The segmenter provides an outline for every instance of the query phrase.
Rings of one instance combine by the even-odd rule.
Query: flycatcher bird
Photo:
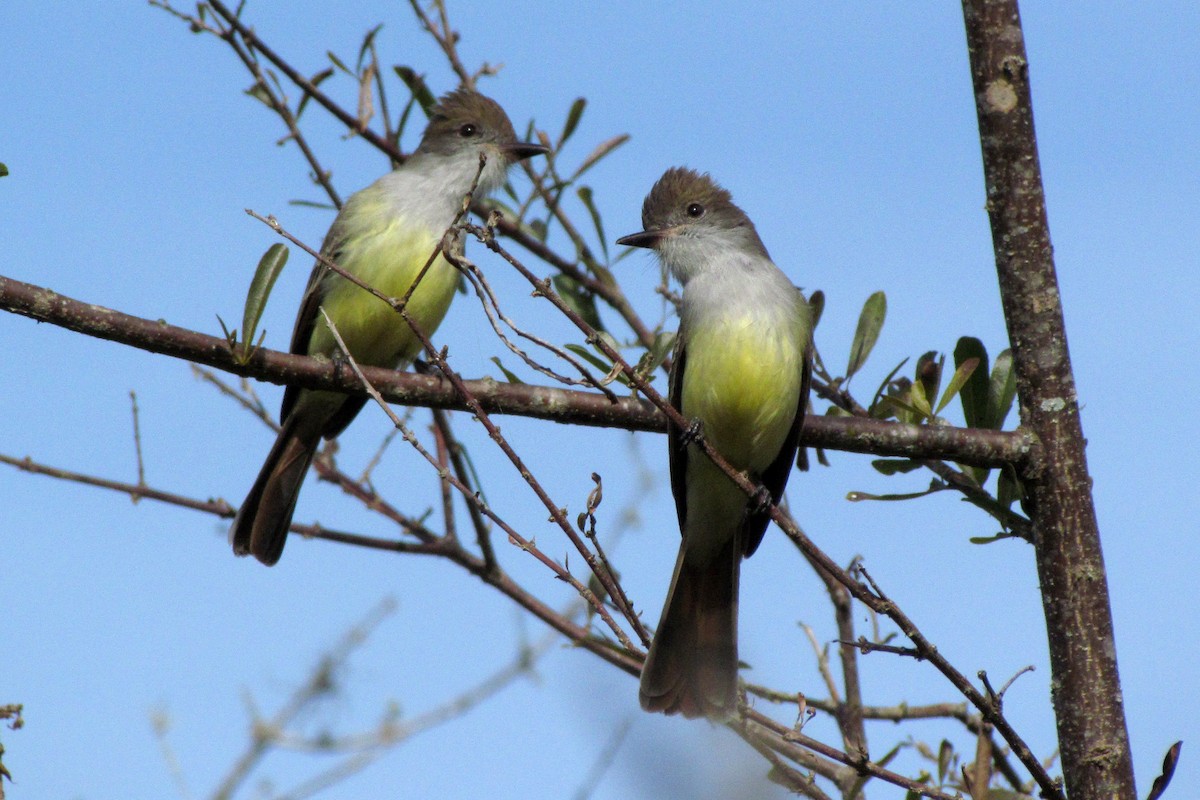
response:
[[[326,235],[321,251],[327,259],[389,297],[404,297],[453,222],[478,173],[477,198],[503,185],[508,168],[518,161],[547,151],[543,145],[518,141],[510,120],[498,103],[474,91],[459,89],[442,97],[432,112],[419,146],[401,166],[348,198]],[[238,555],[252,554],[265,565],[274,565],[282,554],[300,488],[321,440],[338,436],[364,406],[366,397],[288,386],[285,391],[280,414],[282,429],[232,526],[233,551]],[[338,358],[341,352],[320,310],[329,316],[354,360],[361,364],[394,368],[406,367],[420,351],[421,343],[404,319],[387,304],[318,262],[312,272],[298,312],[290,347],[292,353]],[[448,310],[459,280],[456,270],[440,253],[419,281],[406,309],[426,337],[434,332]],[[480,155],[487,157],[481,174]]]
[[[778,503],[794,463],[808,399],[812,324],[809,306],[800,292],[772,261],[750,219],[708,175],[673,167],[653,187],[642,206],[643,231],[619,239],[617,243],[652,249],[683,287],[679,329],[670,377],[670,401],[727,463],[763,486]],[[682,538],[670,590],[641,675],[639,699],[644,709],[724,721],[737,712],[737,604],[740,561],[754,553],[769,521],[765,498],[749,498],[703,453],[693,432],[670,424],[668,434],[671,481]]]

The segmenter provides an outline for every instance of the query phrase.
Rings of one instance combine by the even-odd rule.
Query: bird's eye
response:
[[[468,138],[475,136],[478,132],[477,126],[473,123],[466,123],[459,128],[459,133],[461,137]]]
[[[700,218],[705,212],[704,206],[698,203],[692,203],[687,206],[685,211],[688,216],[694,218]]]

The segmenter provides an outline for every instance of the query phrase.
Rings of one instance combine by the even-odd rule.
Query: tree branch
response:
[[[145,319],[70,298],[45,288],[0,276],[0,309],[92,336],[201,364],[236,375],[309,388],[332,389],[360,395],[363,387],[350,371],[324,360],[258,348],[245,364],[239,363],[227,341],[156,320]],[[847,417],[808,416],[801,443],[811,447],[888,456],[935,458],[988,467],[1009,463],[1024,465],[1038,455],[1028,434],[941,426],[922,426]],[[601,394],[530,385],[502,383],[488,378],[464,382],[471,394],[488,413],[524,416],[562,423],[664,433],[666,426],[664,415],[646,400],[628,396],[613,402]],[[362,372],[388,402],[411,406],[463,410],[471,410],[449,382],[443,378],[364,366]]]
[[[1037,436],[1043,457],[1022,472],[1026,492],[1025,507],[1031,518],[1049,645],[1054,704],[1066,786],[1071,797],[1134,799],[1136,792],[1119,680],[1111,611],[1082,429],[1052,251],[1034,127],[1028,63],[1016,0],[964,0],[963,7],[981,142],[987,200],[1004,314],[1011,342],[1022,423]]]

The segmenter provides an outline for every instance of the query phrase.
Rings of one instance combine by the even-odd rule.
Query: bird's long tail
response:
[[[299,424],[301,415],[293,413],[286,420],[255,482],[238,512],[231,529],[234,554],[241,556],[252,554],[263,564],[270,566],[278,561],[283,551],[300,489],[320,442],[320,431],[305,430],[314,426]]]
[[[741,557],[739,537],[733,535],[721,549],[703,563],[687,559],[687,540],[681,546],[667,600],[641,675],[639,698],[643,708],[650,712],[680,713],[689,718],[704,716],[717,721],[730,719],[737,710],[737,596]]]

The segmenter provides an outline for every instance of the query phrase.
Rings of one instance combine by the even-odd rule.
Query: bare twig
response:
[[[351,628],[338,643],[319,659],[306,679],[270,720],[262,720],[254,713],[250,742],[242,755],[238,757],[213,794],[214,800],[226,800],[232,796],[268,750],[274,740],[312,701],[330,691],[334,684],[334,673],[345,661],[354,649],[361,645],[394,609],[394,601],[389,598],[381,602],[359,623]]]
[[[540,551],[531,541],[526,539],[483,503],[482,499],[456,478],[442,471],[441,478],[449,483],[506,533],[514,544],[529,553],[553,571],[557,577],[569,584],[596,609],[597,614],[607,624],[619,641],[629,650],[635,649],[624,632],[607,611],[602,602],[583,584],[566,569]],[[404,439],[429,463],[437,469],[438,465],[436,458],[426,450],[366,379],[357,363],[344,344],[333,321],[325,314],[325,321],[351,367],[368,393],[401,431]],[[532,481],[540,499],[549,505],[549,499],[536,481]],[[528,482],[533,476],[519,463],[518,467]],[[430,351],[433,347],[426,338],[422,342]],[[441,368],[444,364],[444,359],[439,357],[435,362]],[[413,331],[423,338],[422,334],[415,327]],[[503,450],[507,443],[500,442]],[[603,582],[605,576],[598,575]]]

